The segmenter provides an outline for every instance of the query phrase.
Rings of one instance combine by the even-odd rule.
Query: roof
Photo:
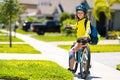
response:
[[[38,5],[40,10],[41,10],[41,13],[45,14],[49,14],[47,13],[52,14],[56,8],[58,11],[59,12],[61,12],[59,5],[60,3],[61,5],[62,6],[64,11],[70,13],[74,13],[75,11],[75,9],[76,5],[81,4],[79,3],[83,0],[68,0],[70,1],[66,0],[33,0],[35,1],[31,0],[20,0],[20,4],[30,4],[34,5],[32,4]]]
[[[34,5],[38,4],[38,1],[40,0],[19,0],[20,4],[36,4]]]
[[[58,5],[59,3],[63,6],[63,10],[66,12],[70,13],[74,13],[75,11],[75,7],[80,4],[82,0],[68,0],[70,1],[66,0],[59,0]]]
[[[20,4],[33,5],[39,6],[35,8],[39,8],[38,9],[34,9],[34,10],[27,9],[27,11],[28,13],[32,11],[37,12],[35,13],[39,12],[39,14],[52,15],[56,12],[61,13],[62,11],[62,10],[69,13],[72,14],[76,13],[75,12],[75,7],[80,4],[83,0],[20,0]],[[96,0],[85,0],[89,8],[89,9],[93,9],[94,5],[94,1]],[[114,10],[120,10],[120,4],[115,4],[111,6],[111,9]],[[60,7],[61,4],[62,9]]]
[[[111,8],[113,10],[120,10],[120,4],[118,3],[116,3],[112,5]]]

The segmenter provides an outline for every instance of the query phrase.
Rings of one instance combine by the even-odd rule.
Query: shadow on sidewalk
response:
[[[89,80],[96,79],[100,79],[102,77],[92,76],[91,75],[89,76],[85,79],[83,80]],[[77,77],[78,79],[82,79],[80,75],[76,74],[74,74],[74,77]]]

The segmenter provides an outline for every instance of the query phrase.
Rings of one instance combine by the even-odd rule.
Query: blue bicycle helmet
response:
[[[85,4],[81,4],[77,6],[76,7],[76,11],[81,10],[85,12],[83,13],[87,13],[87,6],[86,8]]]

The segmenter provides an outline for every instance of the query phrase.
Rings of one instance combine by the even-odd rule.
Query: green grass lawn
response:
[[[120,52],[120,45],[90,45],[90,48],[91,52],[99,52],[97,53],[106,52]],[[71,46],[72,45],[59,45],[57,46],[66,50],[69,50]]]
[[[29,54],[40,54],[41,52],[35,49],[31,46],[27,44],[12,44],[12,47],[9,47],[9,44],[3,44],[5,45],[1,44],[0,47],[0,53],[16,53]]]
[[[120,64],[118,64],[116,68],[118,70],[120,70]]]
[[[64,35],[52,36],[45,35],[43,36],[33,36],[33,38],[37,38],[36,39],[48,42],[61,41],[73,41],[77,38],[74,36],[62,36]]]
[[[37,38],[36,39],[48,42],[61,41],[75,41],[76,40],[76,36],[75,35],[67,36],[65,34],[61,34],[51,33],[47,33],[44,35],[34,35],[33,38]],[[101,36],[100,40],[104,40],[106,38],[102,37]]]
[[[0,42],[9,42],[10,40],[9,36],[8,35],[4,36],[6,35],[2,36],[0,36]],[[12,42],[22,42],[24,41],[16,37],[12,36]]]
[[[2,32],[0,30],[0,42],[6,42],[10,41],[10,37],[8,33]],[[18,38],[14,36],[16,35],[12,35],[12,37],[11,37],[13,42],[22,42],[24,41]]]
[[[9,80],[74,80],[73,78],[73,74],[67,70],[63,68],[54,62],[42,60],[0,60],[0,79]]]
[[[19,27],[19,29],[18,27],[16,31],[17,33],[26,34],[35,34],[37,33],[30,31],[32,32],[27,32],[23,30],[21,30],[23,29]]]
[[[9,44],[5,43],[7,44],[3,44],[1,43],[0,46],[0,53],[16,53],[29,54],[37,54],[41,53],[41,52],[37,50],[33,47],[27,44],[13,44],[13,42],[24,42],[24,41],[16,37],[12,36],[12,47],[9,46],[10,43],[9,42],[9,35],[6,33],[0,32],[0,42],[4,42],[8,42]]]

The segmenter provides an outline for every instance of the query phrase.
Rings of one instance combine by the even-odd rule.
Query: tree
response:
[[[111,18],[110,12],[110,8],[106,1],[104,0],[95,0],[94,5],[93,12],[93,16],[94,14],[95,19],[99,21],[99,16],[100,12],[104,12],[105,16],[109,19]]]
[[[61,14],[60,17],[60,21],[62,22],[67,19],[70,19],[71,17],[72,16],[68,13],[65,12]]]
[[[11,26],[13,19],[12,20],[13,17],[18,15],[19,9],[19,4],[18,0],[5,0],[1,3],[3,4],[1,7],[1,11],[2,9],[1,14],[6,16],[4,17],[9,20],[8,24],[9,22],[9,31],[10,35],[9,33],[10,41],[10,47],[12,47],[12,37],[11,30]]]
[[[96,20],[99,20],[99,15],[101,11],[105,13],[105,15],[109,20],[111,18],[110,11],[110,6],[111,6],[115,3],[120,3],[120,0],[109,0],[108,2],[105,0],[95,0],[94,3],[93,14]]]
[[[106,37],[109,35],[107,34],[109,21],[111,19],[110,6],[111,6],[115,3],[120,3],[120,0],[109,0],[108,2],[105,0],[95,0],[94,5],[93,11],[93,15],[98,22],[99,20],[100,12],[104,12],[105,16],[109,19],[107,19],[106,28]]]

